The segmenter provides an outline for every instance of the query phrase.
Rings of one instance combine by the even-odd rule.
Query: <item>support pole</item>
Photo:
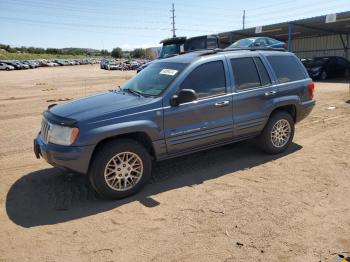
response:
[[[348,34],[346,35],[346,39],[345,54],[345,58],[348,59],[349,59],[349,54],[350,40],[350,35]]]
[[[174,3],[172,3],[172,10],[170,10],[172,14],[172,18],[171,16],[172,22],[172,30],[171,30],[173,34],[173,37],[176,37],[176,33],[175,22],[175,12]]]
[[[230,40],[230,45],[234,43],[233,42],[234,32],[230,32],[230,37],[229,42]]]
[[[242,26],[243,31],[245,28],[245,24],[246,10],[243,10]]]
[[[288,51],[291,52],[292,50],[292,23],[288,23]]]

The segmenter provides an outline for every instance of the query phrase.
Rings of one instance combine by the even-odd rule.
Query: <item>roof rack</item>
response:
[[[203,56],[217,53],[222,52],[241,51],[275,51],[286,52],[287,50],[283,48],[279,48],[261,47],[254,47],[250,48],[230,48],[222,49],[218,48],[214,49],[206,50],[206,52],[204,52],[200,53],[200,56]],[[193,50],[196,51],[200,51],[198,50]]]

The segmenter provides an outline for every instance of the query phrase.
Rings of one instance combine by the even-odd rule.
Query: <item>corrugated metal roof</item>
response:
[[[221,33],[218,34],[222,40],[230,41],[230,35],[232,32],[233,36],[232,42],[236,41],[243,38],[250,37],[255,37],[262,36],[271,37],[277,39],[281,41],[286,41],[288,38],[288,26],[291,22],[292,26],[292,39],[320,36],[336,34],[350,34],[350,11],[346,12],[338,13],[336,15],[336,21],[332,23],[326,23],[326,15],[319,16],[303,19],[268,25],[263,25],[262,28],[261,33],[256,33],[256,27],[245,29]]]

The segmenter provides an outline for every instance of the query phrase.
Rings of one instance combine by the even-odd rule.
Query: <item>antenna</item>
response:
[[[172,9],[170,11],[172,14],[172,18],[171,16],[172,22],[172,28],[171,30],[173,34],[173,37],[176,37],[176,33],[174,32],[176,32],[175,23],[175,16],[176,18],[175,13],[174,3],[172,3]]]

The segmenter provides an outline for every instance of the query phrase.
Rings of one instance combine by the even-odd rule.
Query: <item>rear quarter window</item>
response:
[[[284,83],[294,81],[305,79],[305,75],[303,71],[299,62],[296,57],[289,55],[282,55],[278,56],[268,56],[266,57],[269,62],[271,65],[280,83]]]

